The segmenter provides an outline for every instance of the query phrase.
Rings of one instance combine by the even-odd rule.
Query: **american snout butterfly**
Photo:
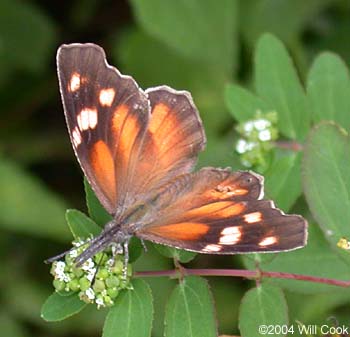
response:
[[[129,239],[134,235],[141,239],[192,251],[210,254],[226,254],[287,251],[303,247],[307,239],[307,224],[304,218],[298,215],[286,215],[274,206],[273,201],[263,199],[263,177],[253,172],[207,167],[192,173],[198,154],[205,148],[206,138],[200,117],[189,92],[175,90],[165,85],[142,91],[132,77],[123,75],[118,70],[107,63],[103,49],[93,43],[62,45],[58,50],[57,61],[60,90],[70,137],[75,154],[86,177],[102,205],[112,215],[113,220],[106,224],[101,234],[90,241],[89,245],[76,260],[78,266],[98,252],[113,244],[122,247],[127,259]]]

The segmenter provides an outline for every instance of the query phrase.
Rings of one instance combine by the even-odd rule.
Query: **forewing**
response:
[[[166,86],[146,90],[151,106],[151,117],[142,148],[134,172],[130,178],[129,184],[130,188],[129,193],[139,197],[139,200],[145,199],[147,195],[161,186],[178,176],[192,171],[197,159],[199,152],[204,148],[206,140],[202,124],[197,110],[189,93],[185,91],[176,91]]]
[[[124,209],[128,178],[136,163],[142,146],[150,115],[149,102],[146,95],[131,77],[121,75],[117,69],[108,65],[102,48],[93,44],[73,44],[60,46],[57,55],[57,63],[60,88],[67,123],[71,140],[75,153],[88,180],[100,201],[110,214],[114,214],[117,209]]]
[[[261,176],[250,172],[232,172],[228,170],[205,168],[196,173],[183,175],[161,189],[159,193],[149,200],[149,211],[142,221],[143,225],[135,232],[141,238],[159,243],[199,252],[219,254],[226,254],[292,250],[304,246],[307,239],[307,223],[301,216],[293,215],[286,215],[274,206],[272,201],[262,200],[263,192],[263,180]]]

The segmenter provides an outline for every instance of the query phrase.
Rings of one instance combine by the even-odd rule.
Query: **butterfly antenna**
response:
[[[49,258],[45,260],[44,261],[45,264],[49,264],[54,262],[64,257],[68,254],[80,247],[81,247],[90,243],[91,242],[86,242],[77,247],[73,247],[68,250],[63,252],[63,253],[57,255]]]

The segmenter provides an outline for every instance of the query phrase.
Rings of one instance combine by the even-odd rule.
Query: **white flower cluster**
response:
[[[251,138],[252,133],[257,133],[257,137],[259,141],[264,142],[272,140],[271,130],[270,132],[271,123],[269,120],[261,118],[257,119],[248,121],[243,125],[244,135],[247,138]],[[236,146],[236,151],[240,154],[247,152],[252,150],[258,146],[258,141],[248,141],[244,139],[239,139]]]
[[[239,124],[236,129],[241,136],[241,138],[237,141],[235,149],[238,154],[240,154],[240,159],[243,165],[247,167],[255,166],[262,170],[267,164],[266,158],[273,145],[272,141],[276,140],[278,136],[278,131],[276,127],[277,119],[277,114],[273,111],[264,114],[259,110],[257,110],[255,118]]]
[[[83,251],[85,244],[91,240],[73,242],[73,246],[77,248],[71,250],[66,256],[64,261],[55,261],[52,266],[51,273],[54,277],[53,283],[56,291],[79,292],[80,299],[87,303],[95,303],[99,308],[113,305],[116,297],[121,289],[130,288],[129,279],[131,272],[130,266],[128,266],[128,278],[124,280],[123,273],[124,263],[119,256],[113,256],[112,251],[102,252],[97,254],[92,258],[88,259],[81,267],[77,268],[74,264],[74,259]]]

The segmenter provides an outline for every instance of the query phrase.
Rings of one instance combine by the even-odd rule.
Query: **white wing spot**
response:
[[[72,133],[73,144],[76,149],[80,144],[81,144],[82,140],[81,134],[78,128],[76,127],[75,127]]]
[[[72,74],[69,85],[69,91],[74,92],[78,90],[79,90],[81,82],[80,78],[80,74],[79,74],[75,72],[75,73]]]
[[[239,227],[235,226],[231,226],[233,227],[227,227],[225,228],[221,231],[221,235],[225,235],[236,234],[240,232],[240,231]]]
[[[269,246],[276,243],[277,242],[277,238],[274,236],[269,236],[271,237],[267,237],[263,239],[259,242],[259,246],[263,247],[268,246]]]
[[[236,227],[228,227],[224,228],[221,232],[221,236],[219,242],[220,244],[227,245],[232,245],[238,243],[241,239],[242,233],[240,227],[234,226]]]
[[[106,106],[109,107],[112,105],[115,95],[115,91],[113,88],[110,88],[106,89],[102,89],[100,92],[99,97],[99,101],[102,106]]]
[[[77,122],[80,130],[83,131],[90,129],[94,129],[96,126],[98,121],[97,116],[97,110],[95,109],[87,108],[83,108],[77,118]]]
[[[219,245],[215,244],[209,244],[205,246],[202,250],[202,251],[207,252],[217,252],[221,250],[223,248]]]
[[[243,217],[245,222],[249,223],[253,223],[260,222],[262,219],[262,214],[259,212],[252,212],[254,213],[245,214]]]

